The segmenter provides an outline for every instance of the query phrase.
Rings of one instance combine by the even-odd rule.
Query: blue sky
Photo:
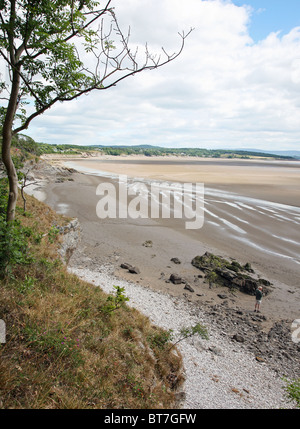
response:
[[[116,14],[125,33],[131,27],[131,42],[143,54],[146,41],[150,51],[154,53],[161,52],[162,45],[169,52],[175,52],[180,45],[179,31],[195,28],[187,40],[183,53],[173,62],[157,70],[143,73],[124,81],[109,90],[92,93],[69,103],[60,103],[32,122],[26,133],[38,141],[50,143],[65,144],[135,145],[146,144],[171,147],[238,148],[256,148],[266,150],[300,150],[300,0],[184,0],[113,0]]]
[[[256,42],[263,39],[272,31],[282,31],[285,35],[294,27],[300,26],[300,0],[235,0],[232,2],[238,6],[242,6],[246,4],[252,6],[254,10],[252,17],[250,29],[250,34]]]

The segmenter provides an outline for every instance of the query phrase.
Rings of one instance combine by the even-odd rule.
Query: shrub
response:
[[[152,347],[156,347],[161,350],[165,348],[166,345],[170,343],[173,339],[174,337],[173,330],[169,329],[171,330],[166,331],[160,330],[158,332],[154,332],[151,336],[149,336],[148,340]]]
[[[289,400],[294,401],[296,402],[297,406],[297,408],[300,408],[300,378],[287,382],[285,389]]]
[[[32,259],[29,254],[28,241],[28,232],[26,228],[22,227],[19,221],[16,220],[8,223],[1,215],[0,217],[0,276],[2,277],[11,272],[12,267],[18,264],[26,264],[31,263]]]
[[[28,237],[32,235],[32,231],[30,228],[22,226],[19,220],[15,220],[12,222],[6,222],[6,208],[8,197],[8,188],[6,179],[1,179],[0,182],[0,277],[1,277],[10,272],[12,267],[17,264],[27,264],[32,260],[29,255],[28,248]]]
[[[115,295],[109,295],[106,302],[106,305],[102,307],[102,311],[106,313],[110,313],[120,308],[124,305],[126,301],[129,301],[129,298],[125,296],[124,292],[125,288],[122,288],[118,286],[114,286],[115,291]]]

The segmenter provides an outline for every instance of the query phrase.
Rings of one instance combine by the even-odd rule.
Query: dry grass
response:
[[[174,392],[183,382],[181,358],[176,350],[168,351],[171,345],[159,340],[166,337],[166,333],[152,325],[146,317],[125,305],[111,313],[105,311],[107,296],[102,290],[84,282],[69,274],[57,257],[59,236],[49,239],[48,232],[54,224],[64,225],[67,220],[33,198],[27,196],[27,209],[30,215],[24,216],[19,209],[19,219],[33,232],[29,239],[30,251],[34,258],[30,264],[14,267],[10,277],[0,281],[0,318],[6,322],[6,343],[0,345],[0,408],[59,409],[113,408],[117,409],[128,408],[139,409],[170,408],[174,406]]]

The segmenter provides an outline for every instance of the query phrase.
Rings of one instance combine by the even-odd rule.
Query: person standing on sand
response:
[[[255,307],[254,312],[259,312],[260,310],[261,301],[263,296],[263,294],[262,290],[263,290],[261,286],[259,286],[256,291],[255,293],[256,299]]]

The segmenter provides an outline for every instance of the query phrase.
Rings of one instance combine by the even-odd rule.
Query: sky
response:
[[[183,52],[176,60],[156,70],[144,72],[121,82],[110,90],[94,92],[75,101],[58,104],[39,118],[34,119],[25,133],[40,142],[60,144],[97,145],[133,145],[146,144],[164,147],[193,147],[213,149],[229,148],[233,149],[300,150],[300,0],[114,0],[115,12],[125,33],[130,25],[132,46],[139,46],[139,52],[143,53],[146,41],[150,52],[159,52],[162,46],[171,54],[179,48],[181,41],[178,32],[195,28],[187,39]]]

